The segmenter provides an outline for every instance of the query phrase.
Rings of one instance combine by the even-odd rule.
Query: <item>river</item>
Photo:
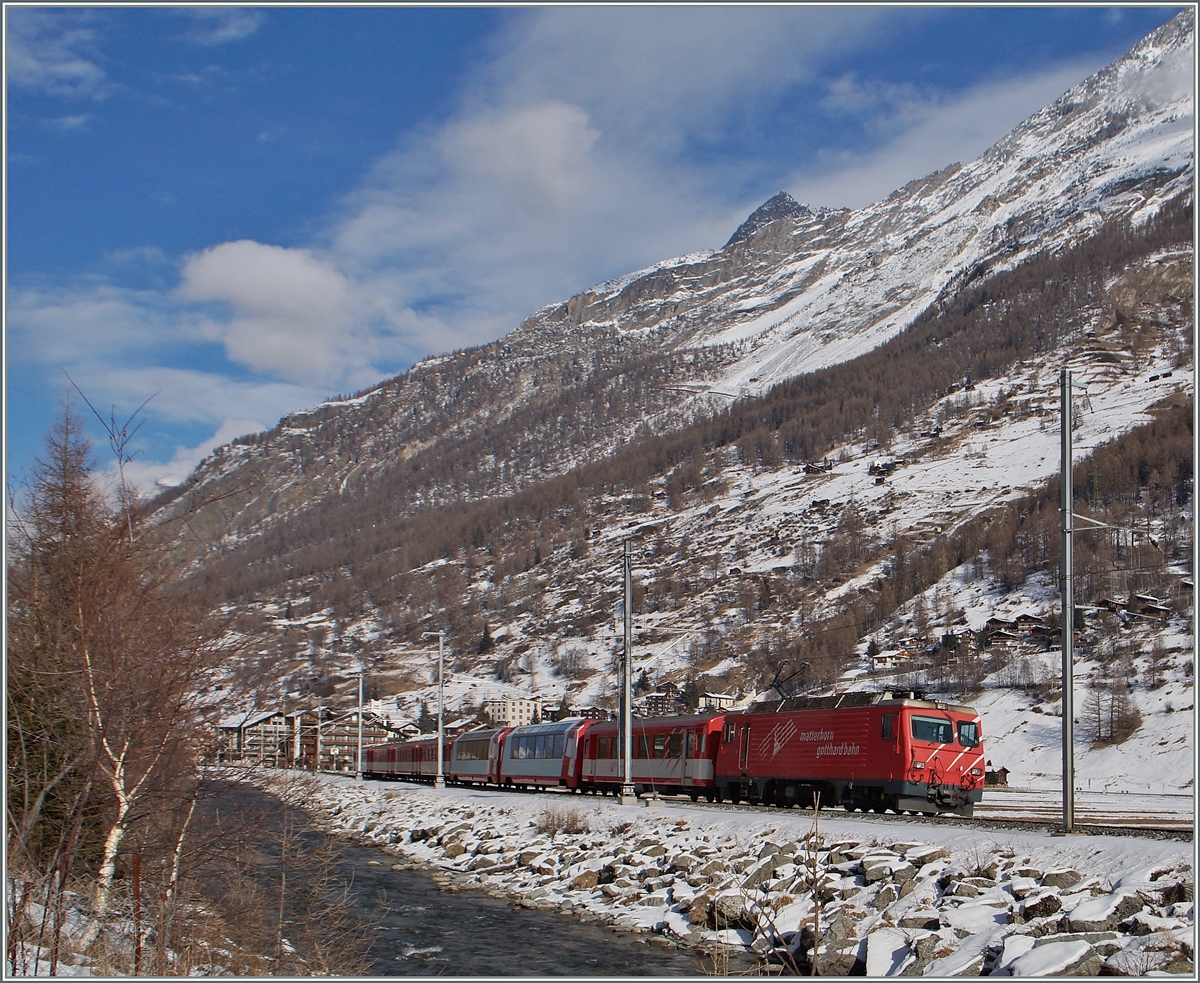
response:
[[[366,931],[368,971],[372,976],[571,976],[617,976],[694,977],[713,973],[712,959],[700,953],[649,945],[638,936],[612,932],[594,924],[581,923],[573,916],[523,908],[478,891],[441,891],[430,877],[418,871],[390,869],[399,859],[374,847],[338,841],[337,870],[343,883],[349,880],[351,913]],[[237,802],[264,812],[259,848],[272,854],[269,836],[284,825],[284,805],[260,791],[242,784],[227,792]],[[303,839],[314,846],[330,842],[300,812],[287,810],[290,823],[304,827]]]

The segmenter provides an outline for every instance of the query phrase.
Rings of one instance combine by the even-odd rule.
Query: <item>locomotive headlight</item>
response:
[[[976,768],[972,768],[969,773],[971,775],[977,777],[983,775],[982,769]]]
[[[912,767],[915,769],[925,769],[925,762],[918,762],[914,761]]]

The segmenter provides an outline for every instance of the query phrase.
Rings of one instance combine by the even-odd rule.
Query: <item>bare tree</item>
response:
[[[175,872],[167,889],[174,890],[198,786],[198,763],[206,741],[202,720],[209,671],[223,653],[227,627],[209,618],[199,594],[177,592],[160,529],[139,529],[124,494],[115,510],[96,486],[90,464],[90,448],[74,411],[66,406],[48,436],[45,457],[35,463],[26,495],[10,506],[7,614],[8,864],[29,882],[42,885],[48,902],[60,897],[71,877],[86,875],[91,883],[93,918],[79,943],[84,948],[96,940],[113,908],[119,855],[129,833],[140,830],[162,855],[162,867]]]

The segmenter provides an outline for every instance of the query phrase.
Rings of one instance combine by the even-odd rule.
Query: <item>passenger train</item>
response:
[[[774,711],[633,719],[632,782],[636,793],[682,794],[697,799],[811,807],[819,794],[820,805],[864,810],[969,816],[982,797],[985,765],[981,719],[972,708],[888,693],[785,701]],[[620,792],[622,785],[623,752],[618,722],[574,718],[548,723],[475,730],[444,740],[442,770],[446,782],[519,789],[555,787],[590,793]],[[365,747],[362,768],[366,778],[432,781],[437,775],[437,737],[426,737]]]

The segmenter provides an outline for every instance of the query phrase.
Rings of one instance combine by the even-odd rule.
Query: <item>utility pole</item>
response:
[[[363,692],[364,672],[361,668],[358,675],[358,716],[357,739],[356,770],[356,780],[361,782],[363,778],[362,760],[363,738]]]
[[[1063,368],[1060,375],[1061,391],[1061,465],[1060,469],[1062,536],[1061,555],[1062,695],[1062,733],[1063,833],[1073,833],[1074,819],[1074,794],[1073,657],[1074,603],[1073,568],[1073,509],[1071,371]]]
[[[444,789],[445,785],[443,765],[444,745],[444,636],[445,632],[441,630],[437,632],[424,632],[423,637],[431,637],[436,634],[439,640],[438,659],[438,721],[437,744],[437,770],[434,785],[436,789]]]
[[[314,772],[320,773],[321,741],[321,728],[323,712],[323,707],[319,705],[317,709],[316,732],[316,751],[314,763]]]
[[[622,805],[636,805],[637,800],[632,773],[632,738],[633,732],[632,721],[631,688],[632,661],[631,657],[632,603],[631,542],[625,538],[623,571],[624,577],[624,629],[622,697],[622,733],[623,755],[622,785],[620,800]]]

